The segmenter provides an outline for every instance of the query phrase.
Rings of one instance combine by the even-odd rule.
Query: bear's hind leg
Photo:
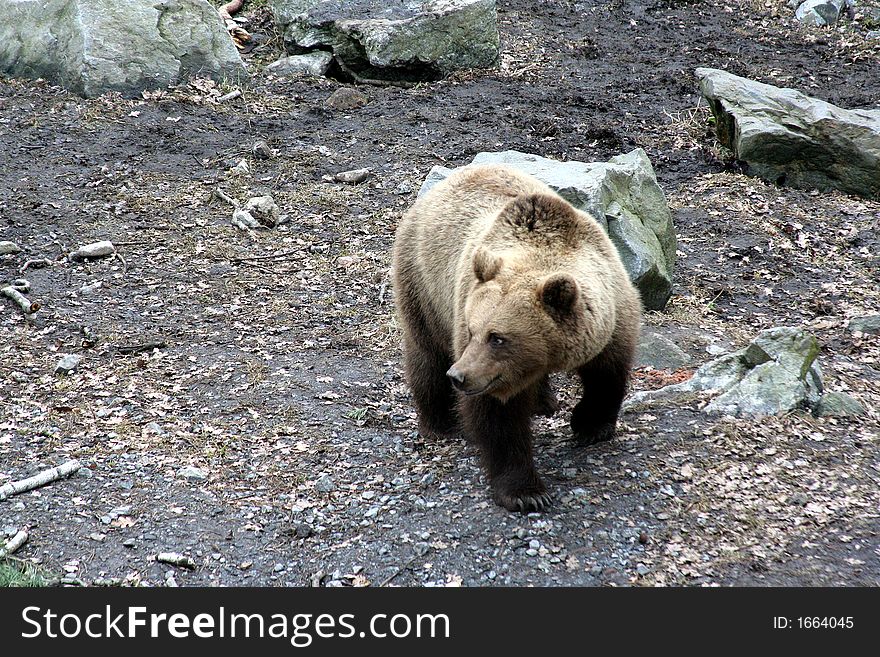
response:
[[[583,396],[572,412],[571,427],[577,441],[582,444],[589,445],[610,440],[614,437],[619,411],[626,393],[633,353],[633,349],[626,345],[612,343],[601,353],[590,362],[578,369],[583,388]]]
[[[407,380],[411,388],[419,419],[419,431],[425,437],[448,435],[456,431],[456,420],[453,410],[454,399],[453,390],[445,373],[452,364],[448,357],[419,345],[415,340],[404,338],[404,364]]]
[[[461,417],[468,436],[476,442],[480,450],[482,463],[490,481],[494,496],[498,503],[509,510],[525,513],[545,510],[550,504],[551,499],[534,467],[530,418],[534,405],[534,390],[529,390],[503,403],[489,396],[461,397]]]

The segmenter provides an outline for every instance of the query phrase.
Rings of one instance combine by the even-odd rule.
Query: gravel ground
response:
[[[28,526],[31,540],[16,555],[72,583],[168,585],[880,585],[879,337],[848,332],[850,318],[880,313],[880,201],[776,187],[748,177],[713,138],[706,105],[699,100],[692,69],[707,65],[800,90],[852,109],[880,105],[879,42],[867,40],[868,21],[857,19],[827,30],[797,27],[784,2],[498,2],[503,51],[498,69],[466,72],[412,89],[361,87],[367,103],[347,110],[325,101],[344,84],[334,80],[283,80],[258,73],[277,53],[277,39],[247,55],[256,79],[238,100],[216,102],[227,88],[202,80],[133,100],[110,94],[87,102],[43,82],[0,79],[0,239],[16,241],[25,251],[0,257],[0,280],[13,280],[27,260],[47,258],[50,265],[29,267],[30,297],[42,306],[29,323],[7,299],[0,306],[0,485],[76,457],[86,466],[74,477],[0,502],[0,539]],[[698,365],[776,325],[804,325],[819,338],[826,388],[858,397],[869,413],[859,418],[816,418],[800,413],[754,421],[701,414],[702,400],[623,415],[617,441],[584,450],[570,444],[566,418],[579,392],[565,376],[557,380],[563,412],[536,423],[537,461],[556,500],[550,512],[520,517],[492,504],[474,452],[464,441],[426,442],[417,434],[415,413],[402,374],[388,268],[395,225],[432,165],[465,165],[478,151],[514,149],[556,158],[598,161],[637,147],[647,150],[674,213],[680,248],[674,296],[664,313],[648,313],[645,326],[675,341]],[[231,224],[232,207],[213,193],[218,188],[238,200],[272,194],[287,222],[273,229],[241,230]],[[102,238],[116,243],[118,256],[71,263],[64,254]],[[634,389],[656,387],[690,373],[642,369],[634,376]],[[373,175],[360,185],[328,181],[324,177],[365,166]],[[154,555],[169,550],[190,556],[195,569],[157,563]],[[53,370],[64,353],[83,357],[76,372],[62,377]],[[251,29],[272,31],[264,10],[256,10]],[[263,160],[251,148],[262,139],[270,149]],[[244,159],[249,173],[229,172]]]

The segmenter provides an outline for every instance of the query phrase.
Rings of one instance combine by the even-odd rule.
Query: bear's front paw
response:
[[[515,491],[509,490],[503,491],[495,490],[495,496],[497,503],[510,511],[526,514],[533,512],[542,512],[550,507],[552,500],[551,495],[541,488],[524,491]]]
[[[443,441],[456,438],[459,432],[458,427],[451,423],[433,423],[420,420],[418,430],[423,439]]]
[[[612,422],[597,426],[591,426],[577,425],[572,421],[572,429],[576,442],[581,445],[586,446],[593,445],[613,439],[616,433],[616,422]]]

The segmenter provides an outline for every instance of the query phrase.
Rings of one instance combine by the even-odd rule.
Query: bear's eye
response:
[[[494,333],[490,333],[488,337],[487,341],[491,346],[496,347],[502,346],[506,343],[506,339],[499,335]]]

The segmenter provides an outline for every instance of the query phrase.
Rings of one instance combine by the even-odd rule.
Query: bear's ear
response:
[[[480,283],[484,283],[491,280],[496,276],[502,265],[502,258],[493,254],[483,247],[477,249],[473,259],[473,271]]]
[[[543,304],[551,315],[566,315],[572,311],[578,298],[579,288],[574,278],[567,274],[554,274],[543,281],[539,288],[539,295]]]

